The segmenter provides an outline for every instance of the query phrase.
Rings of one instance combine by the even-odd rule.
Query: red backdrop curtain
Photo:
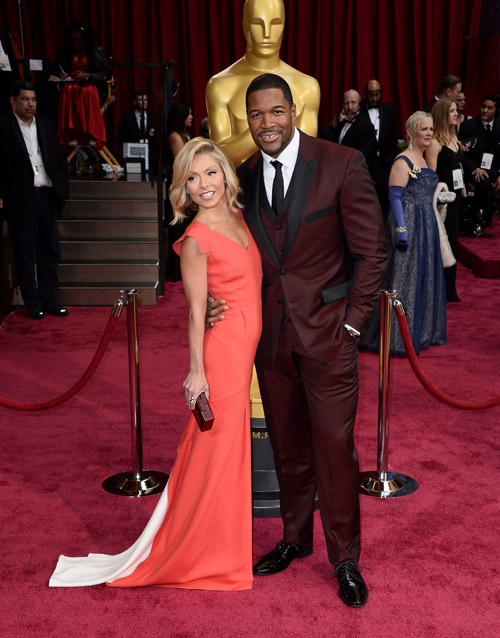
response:
[[[286,62],[318,79],[322,92],[319,124],[325,125],[338,108],[343,90],[357,87],[362,93],[368,78],[378,78],[384,87],[383,99],[393,105],[401,122],[433,97],[439,80],[447,73],[459,74],[464,80],[470,114],[476,114],[482,97],[486,92],[497,92],[499,87],[499,38],[477,36],[482,0],[307,0],[284,0],[286,20],[281,56]],[[178,96],[192,104],[196,127],[205,114],[204,91],[208,79],[244,54],[245,42],[241,27],[243,0],[21,0],[26,56],[32,58],[53,58],[58,46],[63,40],[65,27],[71,19],[83,19],[94,27],[97,42],[103,45],[114,61],[157,62],[172,58],[184,69],[186,77]],[[0,21],[12,32],[19,33],[18,0],[3,0],[0,6]],[[115,111],[128,110],[129,104],[118,104]]]

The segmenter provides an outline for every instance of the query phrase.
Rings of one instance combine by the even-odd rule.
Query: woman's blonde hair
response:
[[[170,200],[174,213],[172,225],[180,222],[187,218],[186,208],[193,212],[198,208],[192,201],[186,189],[186,183],[191,170],[192,163],[195,156],[205,154],[212,156],[219,165],[224,175],[225,194],[229,207],[233,210],[243,207],[238,198],[241,190],[233,164],[218,145],[208,139],[201,137],[196,137],[185,144],[175,158],[173,169],[173,178],[169,193]]]
[[[457,112],[458,110],[458,104],[453,98],[445,98],[437,101],[432,108],[432,114],[434,126],[433,138],[437,139],[439,142],[445,145],[449,142],[452,137],[456,136],[456,130],[455,125],[449,123],[449,114],[453,104],[457,104]]]
[[[420,122],[424,119],[428,118],[433,119],[430,113],[423,111],[417,111],[411,115],[407,120],[405,126],[405,131],[408,139],[409,139],[408,130],[413,134],[417,131]]]

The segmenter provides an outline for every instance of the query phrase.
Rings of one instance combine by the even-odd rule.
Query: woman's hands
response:
[[[203,372],[194,372],[190,371],[183,384],[187,405],[192,410],[194,409],[197,397],[203,392],[204,392],[208,400],[209,398],[209,387],[205,376]]]
[[[84,81],[90,81],[92,77],[91,73],[85,72],[79,72],[74,76],[74,80],[83,82]]]

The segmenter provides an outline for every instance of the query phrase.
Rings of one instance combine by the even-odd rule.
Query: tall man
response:
[[[0,154],[0,207],[8,224],[19,285],[30,319],[44,319],[44,312],[60,317],[68,315],[68,311],[59,305],[58,268],[60,253],[57,225],[57,216],[67,195],[68,177],[68,164],[58,139],[56,129],[50,120],[36,115],[37,102],[33,85],[21,79],[12,84],[11,99],[12,111],[0,117],[0,147],[6,151]]]
[[[373,79],[368,81],[365,87],[365,98],[362,110],[367,113],[374,128],[377,142],[377,151],[373,165],[372,174],[379,199],[384,213],[389,209],[388,187],[389,175],[393,161],[398,152],[396,122],[392,106],[381,101],[383,90],[378,80]]]
[[[381,210],[363,156],[355,150],[311,137],[294,128],[296,109],[288,83],[278,75],[264,74],[251,81],[246,94],[248,124],[252,137],[259,150],[237,169],[245,199],[244,216],[260,249],[263,268],[263,331],[256,358],[258,378],[279,482],[284,539],[254,566],[255,574],[273,575],[287,568],[291,561],[312,553],[314,498],[318,489],[320,509],[330,562],[334,565],[343,601],[352,607],[365,604],[368,592],[358,569],[360,538],[358,483],[358,462],[353,433],[357,403],[358,383],[356,338],[371,314],[385,272],[386,256]]]

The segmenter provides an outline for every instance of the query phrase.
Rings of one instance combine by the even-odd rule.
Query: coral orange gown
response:
[[[166,488],[144,532],[132,547],[117,556],[93,554],[80,558],[60,557],[49,585],[66,587],[92,585],[105,582],[111,587],[130,587],[151,585],[192,589],[223,590],[241,590],[251,588],[252,581],[250,415],[250,388],[254,357],[261,330],[261,263],[259,251],[249,231],[247,248],[194,220],[175,245],[176,252],[180,252],[180,244],[187,235],[196,240],[202,254],[209,253],[207,269],[208,289],[214,298],[225,300],[230,309],[224,313],[225,319],[205,334],[204,353],[205,374],[210,388],[210,402],[215,418],[211,431],[200,432],[194,418],[190,417],[178,447],[178,453]]]

